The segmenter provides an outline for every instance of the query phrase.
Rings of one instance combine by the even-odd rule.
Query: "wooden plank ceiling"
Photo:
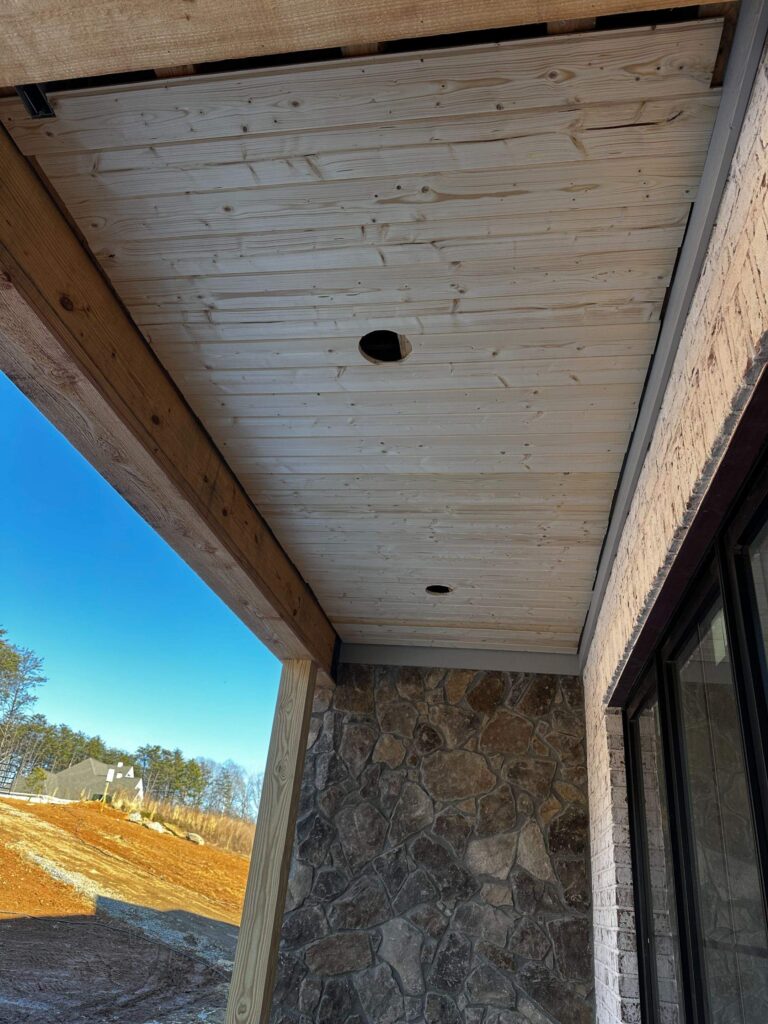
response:
[[[701,171],[720,94],[709,86],[721,32],[719,20],[629,29],[54,94],[55,120],[31,121],[15,99],[2,102],[0,115],[24,153],[38,160],[128,308],[347,641],[563,652],[576,651],[615,488],[657,334],[661,310]],[[406,335],[413,352],[401,363],[371,364],[357,350],[361,334],[387,328]],[[424,593],[431,583],[454,588],[445,596]]]

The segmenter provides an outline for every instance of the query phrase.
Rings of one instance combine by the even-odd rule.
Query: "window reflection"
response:
[[[768,1019],[768,945],[738,711],[722,607],[720,601],[698,625],[695,638],[676,664],[684,744],[684,760],[690,812],[704,967],[703,982],[712,1024],[764,1024]]]
[[[655,697],[637,716],[642,782],[642,806],[645,830],[648,882],[652,913],[649,955],[654,959],[656,1019],[664,1024],[678,1024],[683,1018],[677,925],[672,857],[668,821],[667,797],[664,777],[658,704]]]

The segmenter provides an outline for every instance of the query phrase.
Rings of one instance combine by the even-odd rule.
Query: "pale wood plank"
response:
[[[275,273],[147,280],[125,283],[121,290],[124,300],[137,310],[172,309],[181,311],[197,309],[217,310],[293,308],[296,304],[316,308],[375,303],[417,303],[444,300],[468,303],[472,300],[501,297],[520,304],[525,297],[552,289],[554,294],[585,292],[602,295],[615,291],[661,289],[668,285],[675,252],[670,250],[663,252],[612,252],[550,259],[547,266],[525,265],[507,261],[475,261],[462,267],[447,268],[426,266],[419,269],[417,277],[407,268],[381,268],[377,270],[343,270]]]
[[[195,132],[189,140],[145,146],[133,140],[125,147],[88,150],[79,134],[76,148],[71,150],[60,136],[48,136],[38,157],[44,162],[46,172],[52,179],[73,178],[73,186],[84,176],[95,176],[101,183],[112,182],[116,193],[124,194],[119,183],[132,181],[131,172],[155,172],[162,176],[165,171],[203,170],[208,166],[220,169],[224,181],[231,165],[259,166],[263,160],[284,169],[279,173],[288,173],[295,164],[295,174],[302,175],[309,166],[299,158],[323,159],[332,154],[336,174],[348,175],[344,166],[338,165],[340,152],[356,160],[376,150],[384,161],[391,151],[437,152],[445,156],[445,146],[459,155],[469,146],[517,142],[516,157],[528,158],[528,148],[540,136],[548,143],[559,134],[575,135],[585,147],[593,134],[603,140],[605,132],[624,137],[623,132],[642,129],[653,140],[663,134],[672,148],[675,136],[670,134],[673,126],[679,133],[674,153],[695,143],[702,125],[712,121],[719,103],[720,90],[714,89],[697,94],[615,102],[608,93],[602,102],[517,112],[513,118],[497,110],[467,118],[462,116],[378,124],[366,135],[358,126],[329,128],[310,123],[305,130],[262,135],[238,132],[231,137],[213,139],[199,138]],[[39,136],[39,130],[30,125],[20,143]],[[246,185],[280,183],[251,176]],[[147,179],[150,189],[138,189],[138,195],[157,189],[157,179]],[[0,103],[0,118],[7,115],[12,105]],[[20,100],[14,99],[19,118],[23,118]],[[432,170],[451,169],[442,162]],[[212,188],[222,188],[222,180],[217,178]],[[405,173],[400,163],[396,173]]]
[[[585,161],[577,165],[522,168],[512,176],[506,169],[406,176],[402,179],[378,178],[195,193],[194,199],[181,195],[71,200],[63,189],[61,195],[93,246],[117,239],[179,237],[190,231],[231,233],[270,232],[381,223],[401,223],[421,219],[428,213],[430,221],[540,214],[552,218],[565,210],[611,208],[631,203],[652,206],[693,201],[701,164],[701,155],[681,153],[678,159],[648,159],[632,154],[613,161]]]
[[[313,662],[292,660],[284,663],[280,681],[246,890],[226,1016],[227,1024],[259,1024],[268,1020],[277,966],[279,936],[285,904],[298,803],[317,668]]]
[[[540,435],[563,435],[563,412],[520,411],[516,409],[490,416],[475,416],[455,414],[439,419],[425,410],[418,416],[403,415],[394,408],[392,416],[378,416],[278,417],[207,417],[206,423],[220,445],[228,442],[235,446],[253,441],[281,438],[357,438],[382,440],[386,444],[397,438],[423,439],[447,436],[461,436],[467,439],[482,437],[495,439],[495,443],[507,436],[523,436],[536,438]],[[586,404],[568,420],[568,434],[623,432],[633,423],[636,402],[632,401],[622,409],[590,409]]]
[[[255,273],[282,269],[297,270],[399,266],[417,267],[425,263],[447,265],[475,258],[520,258],[613,251],[666,249],[679,245],[687,223],[689,204],[679,204],[636,209],[632,206],[601,210],[570,210],[563,213],[554,226],[537,216],[496,217],[491,220],[468,219],[436,224],[426,222],[362,225],[324,229],[287,231],[276,235],[227,234],[215,235],[195,234],[182,238],[117,240],[96,244],[95,253],[116,282],[146,278],[150,272],[173,276],[189,276],[196,273]]]
[[[552,359],[576,361],[583,358],[651,352],[655,344],[657,330],[655,324],[629,324],[619,329],[617,324],[508,333],[494,332],[414,338],[408,360],[409,369],[437,364],[485,364],[526,359],[544,354]],[[152,330],[152,343],[167,369],[243,370],[302,369],[326,367],[354,366],[360,364],[359,335],[328,342],[317,339],[301,339],[272,342],[222,342],[200,343],[164,341],[165,337],[173,337],[173,327],[167,327],[162,331]]]
[[[217,427],[232,418],[242,422],[251,416],[262,416],[278,423],[296,417],[352,417],[352,423],[360,426],[369,418],[434,417],[445,418],[449,427],[453,416],[462,415],[473,419],[486,416],[553,413],[568,417],[575,413],[592,413],[600,410],[619,412],[631,409],[638,399],[636,387],[633,383],[592,385],[572,381],[564,386],[538,387],[513,387],[500,391],[464,389],[460,404],[453,392],[406,390],[393,395],[391,391],[373,392],[329,392],[310,395],[294,394],[289,403],[281,393],[250,395],[203,395],[195,399],[194,406],[206,420]],[[281,486],[288,486],[288,480],[281,482]]]
[[[178,370],[175,376],[187,395],[193,396],[197,393],[243,394],[345,391],[418,390],[506,389],[513,387],[580,384],[631,383],[642,384],[648,364],[647,354],[606,357],[591,357],[580,360],[576,369],[546,358],[481,364],[460,364],[454,369],[450,363],[417,367],[405,374],[407,363],[346,367],[249,371]]]
[[[471,132],[464,121],[448,121],[448,127],[462,126],[464,134],[482,141],[435,142],[436,132],[431,124],[377,130],[362,138],[360,129],[312,135],[287,135],[279,138],[290,141],[295,152],[285,157],[274,154],[280,148],[272,136],[254,136],[250,147],[240,139],[152,148],[147,167],[124,170],[108,170],[114,158],[136,153],[134,149],[81,154],[76,164],[72,154],[40,158],[47,173],[70,202],[165,195],[371,178],[392,177],[461,171],[487,171],[506,165],[511,172],[526,167],[620,159],[637,145],[642,145],[645,160],[676,157],[682,149],[692,155],[705,153],[720,95],[716,94],[647,105],[663,109],[646,110],[644,104],[602,104],[591,109],[591,118],[571,110],[528,114],[507,125],[507,134],[491,139],[481,118],[471,122]]]
[[[620,328],[625,323],[658,322],[665,289],[614,291],[587,296],[583,293],[533,293],[521,298],[498,296],[476,300],[465,298],[424,302],[364,303],[333,306],[299,306],[295,299],[288,312],[285,307],[229,310],[190,308],[184,311],[183,322],[175,309],[134,309],[134,316],[150,335],[156,326],[177,325],[180,338],[186,337],[187,328],[202,324],[215,326],[222,340],[305,338],[308,332],[317,337],[334,337],[382,329],[396,330],[410,337],[418,334],[499,330],[513,322],[521,331],[544,326],[558,327],[582,324],[611,324]]]

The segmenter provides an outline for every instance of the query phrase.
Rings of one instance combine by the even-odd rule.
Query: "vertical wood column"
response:
[[[286,660],[283,666],[258,816],[225,1024],[264,1024],[268,1021],[275,979],[279,939],[287,889],[299,792],[302,775],[317,666],[311,660]]]

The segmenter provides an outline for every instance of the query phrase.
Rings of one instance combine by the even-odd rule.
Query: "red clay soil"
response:
[[[126,820],[125,814],[98,804],[43,805],[1,800],[0,805],[0,975],[0,1023],[5,1024],[221,1024],[248,866],[245,857],[169,835],[158,834]]]
[[[92,914],[92,904],[74,890],[51,878],[49,874],[11,849],[0,843],[0,922],[15,917],[50,916]]]
[[[80,842],[146,870],[149,866],[155,878],[171,887],[177,886],[194,892],[219,908],[218,918],[233,923],[239,923],[248,868],[248,858],[209,846],[197,846],[184,839],[156,833],[141,826],[127,821],[124,813],[95,802],[60,805],[52,804],[22,804],[9,802],[12,806],[67,832]]]

